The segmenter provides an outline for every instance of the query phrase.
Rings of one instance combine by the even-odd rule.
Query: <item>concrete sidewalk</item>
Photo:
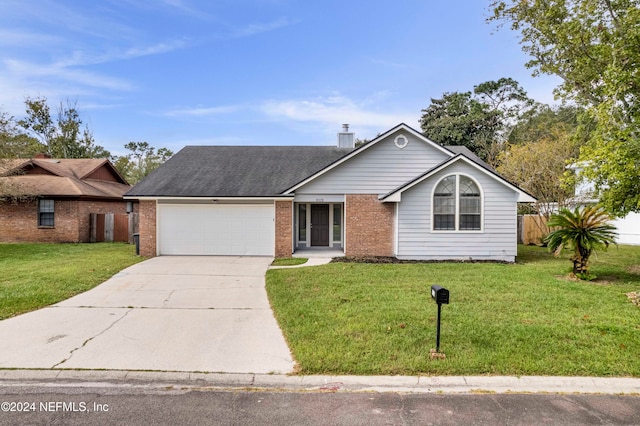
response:
[[[109,371],[62,370],[0,370],[0,386],[50,385],[61,386],[109,386],[125,384],[132,387],[163,388],[174,386],[183,389],[195,389],[260,390],[304,392],[380,392],[466,394],[481,393],[543,393],[620,394],[640,396],[640,378],[555,377],[551,376],[383,376],[304,376],[269,374],[247,374],[180,372]]]

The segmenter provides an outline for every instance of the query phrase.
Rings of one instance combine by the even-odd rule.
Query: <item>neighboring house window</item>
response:
[[[54,200],[46,199],[40,199],[38,205],[38,226],[45,227],[54,227]]]
[[[439,181],[435,188],[433,199],[433,229],[437,231],[462,231],[481,230],[481,206],[482,202],[480,188],[471,178],[461,175],[450,175]]]

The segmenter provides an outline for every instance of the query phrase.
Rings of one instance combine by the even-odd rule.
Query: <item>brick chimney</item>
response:
[[[355,146],[355,135],[353,132],[349,132],[349,124],[342,124],[342,132],[338,132],[338,148],[348,148],[353,149]]]
[[[50,155],[46,153],[38,153],[33,157],[36,159],[50,159],[52,158],[51,155]]]

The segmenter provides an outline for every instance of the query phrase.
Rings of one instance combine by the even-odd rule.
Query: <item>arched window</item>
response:
[[[480,189],[477,183],[469,177],[462,175],[449,175],[439,181],[435,188],[433,196],[433,230],[438,231],[469,231],[482,229],[482,198]]]

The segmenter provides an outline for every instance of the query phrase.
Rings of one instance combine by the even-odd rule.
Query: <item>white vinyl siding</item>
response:
[[[398,206],[398,230],[397,257],[403,259],[432,260],[452,259],[467,260],[487,260],[514,261],[517,253],[517,218],[516,205],[517,193],[495,179],[464,163],[456,163],[403,193],[401,201]],[[481,199],[482,220],[481,231],[434,231],[432,225],[432,197],[434,193],[434,187],[442,178],[452,174],[472,176],[478,183],[484,195]]]
[[[273,204],[251,205],[247,204],[210,205],[200,204],[158,204],[158,255],[260,255],[273,256],[275,249],[275,209]]]
[[[393,133],[370,148],[362,152],[321,176],[295,190],[297,200],[302,194],[384,194],[393,190],[446,160],[449,156],[423,140],[421,140],[406,132],[400,131]],[[404,134],[409,143],[403,148],[398,148],[394,143],[394,139],[400,134]]]

